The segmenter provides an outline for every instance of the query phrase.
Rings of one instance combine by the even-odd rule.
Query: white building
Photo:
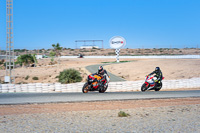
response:
[[[36,59],[42,59],[43,57],[43,55],[35,55],[36,57]]]
[[[100,48],[97,46],[81,46],[80,49],[89,49],[96,48]]]

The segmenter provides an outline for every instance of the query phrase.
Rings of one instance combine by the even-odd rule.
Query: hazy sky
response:
[[[75,40],[104,40],[104,48],[109,48],[109,39],[114,36],[121,36],[125,38],[127,42],[125,48],[159,48],[174,47],[178,48],[189,47],[200,47],[200,0],[14,0],[14,47],[17,48],[33,49],[50,48],[53,43],[60,43],[62,47],[71,48],[75,48]],[[0,0],[0,49],[6,49],[6,0]],[[84,45],[80,43],[78,46]],[[98,42],[97,45],[101,46]]]

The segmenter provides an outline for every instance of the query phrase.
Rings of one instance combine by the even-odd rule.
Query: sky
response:
[[[75,40],[103,40],[104,48],[110,48],[109,41],[113,36],[123,36],[126,40],[126,44],[124,48],[186,48],[184,47],[193,48],[200,47],[200,0],[14,0],[13,4],[14,12],[13,16],[14,20],[14,49],[39,49],[46,48],[44,49],[52,48],[52,44],[60,43],[61,46],[67,48],[76,48]],[[6,0],[0,0],[0,49],[6,49]],[[78,43],[77,48],[85,44],[83,43]],[[96,43],[97,46],[101,47],[101,43]],[[86,45],[93,45],[93,43],[86,43]]]

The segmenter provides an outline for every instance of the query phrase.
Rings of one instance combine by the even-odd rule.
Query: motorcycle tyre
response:
[[[108,84],[106,88],[102,90],[101,88],[99,91],[99,93],[103,93],[107,90],[108,86]]]
[[[83,94],[84,93],[88,93],[89,90],[88,85],[89,87],[88,83],[85,83],[82,89]]]
[[[147,90],[146,84],[144,83],[141,88],[142,93],[143,92]]]
[[[160,84],[160,88],[157,88],[156,86],[155,91],[159,91],[162,87],[162,81]]]

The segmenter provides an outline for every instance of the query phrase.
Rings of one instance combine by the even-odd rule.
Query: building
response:
[[[98,49],[100,47],[96,46],[81,46],[80,49],[90,49],[94,48]]]

